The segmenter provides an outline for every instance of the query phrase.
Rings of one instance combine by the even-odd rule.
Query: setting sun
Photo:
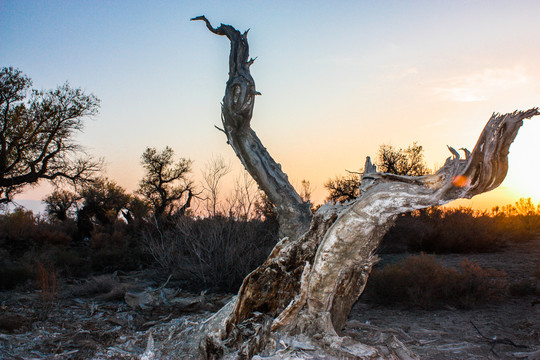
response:
[[[540,168],[539,164],[540,154],[540,121],[534,118],[525,122],[515,141],[510,147],[509,160],[509,170],[504,184],[510,188],[515,193],[517,197],[531,197],[533,202],[540,202]]]

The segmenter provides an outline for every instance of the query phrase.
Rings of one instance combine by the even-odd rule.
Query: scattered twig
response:
[[[215,128],[220,131],[224,133],[225,134],[226,134],[225,130],[215,125],[214,126]]]
[[[170,274],[165,283],[155,290],[157,291],[162,290],[169,282],[173,275],[171,274]]]
[[[510,345],[519,348],[528,348],[528,346],[514,343],[511,339],[505,338],[497,338],[497,336],[490,338],[484,335],[473,322],[474,321],[470,320],[471,323],[481,337],[491,344],[491,348],[490,349],[491,351],[494,355],[498,356],[500,355],[496,353],[494,349],[496,345],[501,344],[506,345]]]

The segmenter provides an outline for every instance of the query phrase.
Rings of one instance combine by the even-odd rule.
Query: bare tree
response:
[[[234,191],[232,195],[228,200],[229,206],[229,212],[234,214],[237,217],[243,220],[248,220],[253,217],[255,210],[255,205],[257,200],[258,194],[255,181],[252,178],[247,171],[243,171],[235,180],[234,185]]]
[[[191,170],[191,160],[182,158],[175,162],[174,157],[174,150],[167,146],[162,152],[158,152],[155,148],[147,148],[141,157],[141,163],[145,169],[146,173],[140,183],[137,192],[149,201],[152,205],[154,216],[159,220],[163,214],[169,215],[173,213],[175,209],[183,213],[189,207],[193,194],[193,184],[187,177]],[[175,204],[182,198],[186,198],[184,204],[180,207]]]
[[[205,168],[202,173],[203,179],[203,188],[207,194],[206,200],[207,202],[207,210],[210,215],[214,217],[220,213],[218,208],[220,187],[223,179],[230,171],[230,167],[221,156],[218,156],[213,158],[207,163]]]
[[[10,202],[15,194],[20,193],[25,186],[35,184],[41,180],[50,180],[66,179],[77,182],[91,179],[101,166],[101,161],[96,161],[82,151],[81,147],[74,142],[75,133],[82,130],[84,119],[97,113],[100,101],[93,95],[87,95],[80,89],[73,89],[67,83],[54,90],[47,91],[29,90],[33,82],[19,70],[11,67],[0,69],[0,204]]]
[[[43,199],[43,201],[46,205],[45,210],[46,214],[50,217],[58,220],[63,221],[67,220],[70,216],[74,206],[77,202],[80,199],[78,195],[68,190],[62,189],[55,189],[54,191]]]
[[[203,20],[209,30],[215,34],[227,36],[231,43],[229,77],[222,105],[223,130],[229,143],[246,168],[275,205],[279,220],[282,238],[264,263],[245,278],[237,296],[198,329],[186,346],[192,346],[199,351],[202,358],[210,359],[226,356],[249,358],[264,349],[269,353],[278,344],[292,344],[309,339],[311,345],[327,356],[354,358],[382,358],[381,352],[375,347],[354,343],[348,338],[339,336],[353,304],[362,293],[373,265],[377,261],[376,248],[398,214],[439,204],[443,204],[457,198],[468,198],[496,187],[502,182],[506,174],[508,149],[524,119],[540,114],[537,108],[503,115],[494,114],[489,120],[472,152],[466,151],[464,160],[451,148],[453,155],[434,175],[412,176],[379,173],[368,158],[365,165],[359,197],[354,201],[346,204],[327,204],[321,207],[314,216],[291,185],[278,164],[272,159],[250,126],[256,91],[249,69],[253,62],[250,58],[246,32],[242,34],[229,24],[214,28],[203,15],[192,20]],[[388,357],[398,357],[393,346],[387,346]]]

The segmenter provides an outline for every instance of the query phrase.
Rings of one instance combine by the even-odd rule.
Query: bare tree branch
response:
[[[214,28],[204,16],[199,16],[191,20],[201,20],[205,22],[209,30],[218,35],[224,35],[230,40],[231,48],[229,59],[229,76],[222,105],[222,120],[225,132],[229,143],[247,170],[276,207],[280,226],[280,236],[296,237],[306,231],[312,216],[309,204],[304,203],[294,188],[290,183],[286,174],[281,170],[281,166],[275,162],[250,126],[253,111],[255,95],[261,95],[255,89],[255,84],[250,72],[249,68],[253,61],[249,59],[249,48],[247,40],[247,31],[243,34],[230,25],[221,24],[218,28]]]
[[[354,303],[363,291],[373,265],[378,260],[375,250],[398,214],[409,211],[446,203],[457,198],[467,198],[494,188],[502,182],[506,174],[508,150],[523,120],[539,114],[537,108],[505,115],[493,115],[484,129],[473,151],[465,151],[465,159],[461,159],[457,151],[450,148],[453,156],[433,175],[413,176],[380,173],[367,157],[358,198],[344,204],[324,204],[312,218],[309,209],[291,185],[279,166],[270,156],[250,126],[256,92],[254,82],[249,72],[250,61],[246,33],[242,34],[227,24],[215,29],[203,15],[192,20],[203,20],[211,32],[228,37],[231,43],[229,77],[222,106],[222,120],[228,141],[245,167],[277,208],[282,234],[287,236],[276,245],[265,262],[245,278],[237,297],[204,323],[193,343],[204,359],[232,355],[249,358],[262,349],[276,331],[289,337],[301,334],[308,337],[321,353],[344,358],[380,358],[385,357],[372,347],[356,344],[348,348],[345,339],[338,336]],[[403,172],[393,169],[397,173],[422,174],[424,169],[411,167],[408,161],[403,161]],[[413,158],[418,159],[421,147],[411,152]]]
[[[74,181],[85,181],[94,175],[94,170],[101,165],[101,161],[94,160],[89,157],[83,162],[74,159],[76,155],[82,152],[80,147],[74,143],[73,134],[83,128],[84,119],[97,113],[99,106],[99,99],[92,95],[85,95],[81,89],[73,89],[67,83],[56,89],[45,92],[33,90],[28,96],[31,81],[20,70],[9,68],[2,68],[0,72],[0,114],[1,120],[0,143],[0,196],[4,196],[3,202],[9,202],[12,196],[22,190],[24,186],[37,183],[40,179],[55,180],[62,178]]]

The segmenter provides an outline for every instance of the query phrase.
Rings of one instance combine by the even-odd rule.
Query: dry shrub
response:
[[[517,297],[524,297],[534,295],[540,295],[540,287],[538,287],[538,281],[534,279],[524,279],[514,282],[509,285],[509,295]]]
[[[459,208],[455,209],[447,209],[439,213],[440,215],[432,215],[431,223],[435,228],[435,236],[424,238],[422,242],[418,244],[411,244],[412,250],[440,253],[471,253],[492,252],[500,250],[504,243],[501,234],[493,228],[494,223],[493,218],[486,216],[475,216],[475,214],[470,208]]]
[[[25,210],[24,208],[17,208],[13,211],[2,215],[0,215],[0,233],[2,234],[2,238],[16,239],[17,238],[28,238],[32,231],[33,226],[35,223],[35,219],[33,215],[32,211]]]
[[[63,231],[59,229],[53,229],[46,227],[42,227],[42,229],[37,232],[34,238],[35,242],[43,246],[44,245],[63,246],[63,247],[67,246],[71,243],[72,239],[72,235]]]
[[[540,233],[540,215],[535,214],[533,215],[511,215],[503,214],[494,216],[495,222],[494,226],[496,230],[503,235],[504,239],[510,242],[521,242],[531,240]]]
[[[7,250],[12,258],[18,258],[27,252],[35,248],[52,246],[57,247],[65,247],[71,244],[76,228],[75,222],[53,222],[49,223],[38,217],[34,217],[33,212],[18,208],[12,212],[0,215],[0,247]]]
[[[434,256],[422,254],[409,257],[399,263],[387,266],[380,270],[375,269],[369,279],[367,292],[375,302],[383,304],[394,304],[398,303],[428,309],[440,307],[446,305],[456,306],[462,308],[469,308],[479,304],[494,301],[504,292],[506,285],[504,278],[505,274],[496,270],[484,268],[466,259],[461,263],[459,269],[444,266],[437,262]]]
[[[104,229],[99,228],[93,231],[91,235],[89,244],[91,248],[95,249],[110,248],[121,248],[127,246],[131,243],[135,243],[134,242],[131,235],[126,231],[126,226],[122,226],[119,224],[108,229],[104,228]]]
[[[236,291],[245,276],[264,261],[275,244],[277,237],[277,233],[268,228],[268,224],[258,220],[242,221],[227,217],[217,216],[212,218],[196,219],[181,217],[164,229],[156,229],[145,231],[144,239],[147,250],[162,267],[176,274],[179,279],[184,281],[192,290],[209,289],[220,291]]]
[[[150,264],[149,258],[143,251],[136,236],[138,232],[138,228],[120,221],[104,226],[96,225],[89,243],[84,241],[77,241],[76,236],[78,231],[76,221],[68,219],[64,221],[46,220],[33,216],[32,212],[21,209],[17,209],[5,214],[0,214],[0,289],[12,288],[23,283],[28,279],[35,277],[38,270],[34,263],[51,264],[62,276],[71,277],[86,277],[93,273],[111,272],[117,270],[127,271],[140,269]]]
[[[103,273],[104,272],[112,272],[118,270],[129,271],[138,269],[149,264],[148,257],[144,254],[143,249],[138,246],[138,241],[127,231],[126,226],[122,226],[120,223],[111,228],[95,230],[91,235],[88,252],[90,265],[93,272]]]
[[[133,248],[125,246],[126,247],[107,247],[100,249],[93,250],[90,254],[89,259],[90,263],[89,265],[94,273],[102,273],[113,272],[118,270],[125,271],[131,271],[140,269],[146,267],[151,263],[146,253],[143,253],[143,250],[135,247]]]
[[[532,203],[531,198],[521,198],[513,205],[507,205],[500,207],[498,206],[494,207],[490,213],[497,221],[496,225],[500,231],[506,233],[511,241],[525,241],[534,238],[540,231],[540,204],[536,205]]]
[[[479,212],[465,207],[453,208],[441,208],[435,207],[403,215],[398,218],[395,224],[384,237],[379,251],[383,253],[418,252],[439,253],[480,253],[500,251],[503,247],[513,242],[527,241],[540,232],[540,217],[537,213],[521,214],[513,212],[500,210],[489,212]]]
[[[57,269],[66,277],[84,277],[91,273],[91,264],[89,263],[88,256],[84,250],[84,249],[68,249],[60,247],[62,248],[53,248],[41,251],[41,255],[40,257],[47,261],[54,263]]]
[[[89,244],[92,249],[101,249],[109,246],[111,242],[112,236],[111,234],[105,232],[93,231],[90,237]]]
[[[0,246],[8,250],[12,254],[19,256],[31,247],[33,231],[35,226],[35,219],[31,211],[27,211],[21,208],[18,208],[12,212],[0,215]]]
[[[34,272],[32,267],[27,264],[23,262],[16,261],[12,261],[4,257],[3,258],[3,254],[0,254],[0,290],[8,290],[13,289],[18,286],[25,284],[29,280],[34,279]]]
[[[70,246],[77,230],[75,222],[68,220],[62,222],[58,221],[47,222],[37,218],[32,230],[32,241],[34,246],[41,247],[47,247],[51,246],[56,247],[65,247]]]
[[[122,300],[128,288],[128,286],[119,282],[113,275],[100,275],[91,278],[84,283],[74,288],[72,291],[75,296],[90,297],[96,297],[103,301],[118,300]]]

